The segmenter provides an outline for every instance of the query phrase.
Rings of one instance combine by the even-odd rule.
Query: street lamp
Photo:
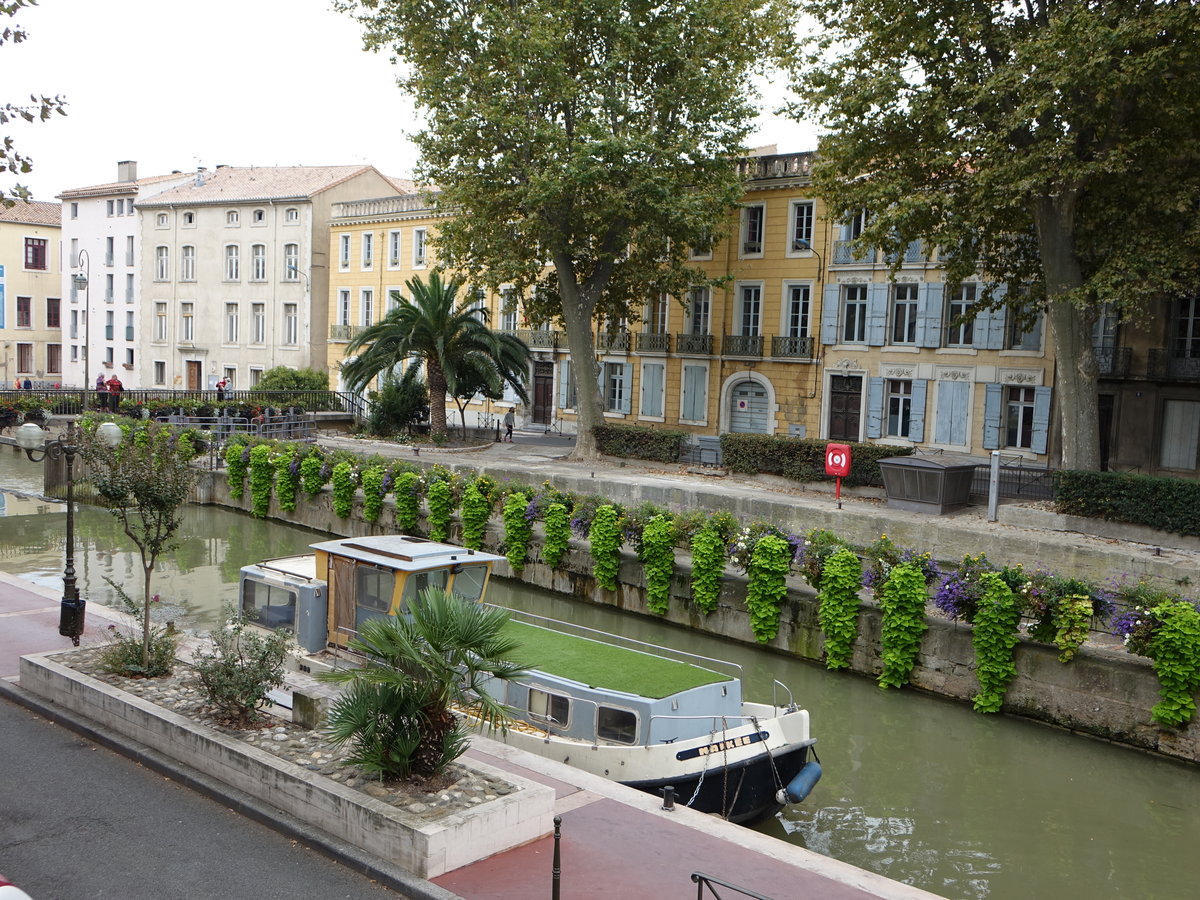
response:
[[[86,249],[81,249],[78,254],[77,264],[81,271],[77,272],[72,278],[76,288],[84,290],[85,298],[84,309],[85,313],[84,320],[85,328],[84,363],[83,405],[86,409],[86,397],[91,389],[90,376],[90,291],[89,286],[90,260]]]
[[[47,443],[45,431],[35,423],[25,423],[17,429],[15,440],[31,462],[40,462],[48,457],[52,459],[65,458],[67,495],[66,559],[63,580],[64,586],[60,612],[59,635],[71,638],[74,645],[78,647],[84,628],[85,601],[79,597],[74,566],[74,516],[73,512],[74,460],[79,448],[78,439],[79,435],[74,422],[69,421],[65,433]],[[110,422],[99,426],[97,434],[104,444],[114,448],[121,443],[123,436],[122,428]]]

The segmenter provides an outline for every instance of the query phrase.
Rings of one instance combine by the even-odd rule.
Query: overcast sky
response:
[[[52,201],[62,190],[115,181],[117,160],[136,160],[140,177],[205,166],[372,164],[389,176],[410,176],[416,154],[405,135],[415,128],[413,107],[395,86],[393,70],[386,56],[363,51],[359,26],[347,16],[332,11],[330,0],[209,0],[200,4],[175,0],[40,0],[39,6],[18,13],[15,21],[26,28],[28,41],[0,46],[0,102],[18,103],[33,93],[65,96],[69,115],[34,124],[11,124],[2,132],[15,138],[18,151],[33,158],[34,172],[18,177],[0,175],[0,185],[27,184],[37,199]],[[778,144],[781,151],[814,149],[814,130],[770,116],[763,118],[751,145]]]

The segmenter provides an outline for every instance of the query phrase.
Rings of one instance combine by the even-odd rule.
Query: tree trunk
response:
[[[1092,340],[1097,311],[1094,304],[1083,304],[1063,296],[1080,289],[1084,281],[1074,243],[1074,195],[1055,198],[1044,198],[1035,205],[1034,211],[1048,300],[1047,320],[1055,351],[1055,394],[1061,438],[1061,465],[1069,469],[1096,470],[1100,469],[1099,413],[1096,360]]]
[[[430,402],[430,425],[431,435],[445,435],[447,430],[445,405],[447,393],[446,381],[442,369],[431,360],[427,366],[428,387]]]
[[[599,457],[594,430],[602,421],[602,403],[596,363],[593,323],[597,289],[588,284],[581,288],[564,276],[558,268],[560,294],[562,303],[563,317],[576,391],[577,434],[574,448],[569,458],[579,460],[593,460]]]
[[[142,665],[143,673],[147,671],[149,666],[150,623],[151,615],[151,582],[154,565],[144,566],[143,595],[142,648]]]

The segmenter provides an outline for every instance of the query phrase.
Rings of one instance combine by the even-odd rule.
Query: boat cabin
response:
[[[341,539],[311,544],[315,554],[274,559],[241,568],[240,597],[241,614],[249,621],[271,628],[286,627],[294,630],[298,644],[308,652],[316,653],[330,646],[345,646],[367,618],[403,614],[408,602],[428,587],[444,588],[472,601],[480,601],[485,593],[493,564],[504,557],[412,536],[384,535]]]

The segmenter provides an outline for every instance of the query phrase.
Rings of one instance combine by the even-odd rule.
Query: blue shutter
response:
[[[869,381],[867,419],[867,438],[881,438],[884,399],[883,398],[883,377],[871,377]]]
[[[643,415],[656,416],[663,416],[662,401],[663,364],[652,363],[642,366],[642,378],[640,411]]]
[[[934,439],[934,443],[962,446],[967,444],[966,429],[968,418],[968,401],[970,386],[965,382],[938,381],[936,419]]]
[[[1001,445],[1001,429],[1002,385],[995,383],[989,383],[985,387],[984,421],[983,444],[984,448],[990,450],[999,449]]]
[[[996,309],[980,310],[975,320],[973,336],[973,347],[984,349],[1004,349],[1005,333],[1006,310],[1001,307]],[[1006,287],[1002,285],[994,286],[993,301],[1002,301],[1006,294]]]
[[[704,421],[706,409],[706,371],[704,366],[684,366],[684,393],[680,416],[683,419],[691,421]]]
[[[840,300],[840,286],[836,284],[827,284],[823,291],[821,339],[823,344],[829,345],[838,343],[837,329]]]
[[[559,408],[570,408],[569,403],[569,397],[571,373],[571,363],[569,359],[560,361],[559,367]]]
[[[1031,441],[1031,449],[1038,454],[1043,454],[1047,452],[1050,417],[1051,387],[1036,387],[1035,392]]]
[[[631,411],[632,395],[633,365],[630,363],[624,363],[622,367],[623,390],[621,404],[619,411],[624,414],[629,414]]]
[[[917,326],[917,344],[921,347],[937,348],[941,346],[942,340],[943,307],[944,287],[943,283],[925,283],[919,286],[918,295]]]
[[[890,284],[873,284],[868,286],[867,321],[867,343],[872,346],[883,346],[886,342],[888,303]]]
[[[910,428],[909,439],[917,443],[924,442],[925,411],[927,392],[927,381],[923,379],[913,379],[912,386]]]

